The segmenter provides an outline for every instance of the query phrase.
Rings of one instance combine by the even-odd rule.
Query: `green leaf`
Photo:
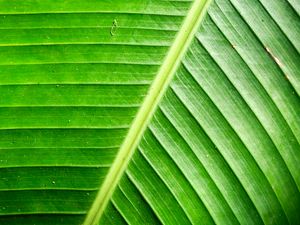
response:
[[[197,0],[193,1],[181,0],[88,1],[76,0],[53,1],[47,0],[0,0],[0,216],[0,224],[50,225],[138,224],[300,224],[300,74],[300,33],[299,2],[292,0],[243,0]]]

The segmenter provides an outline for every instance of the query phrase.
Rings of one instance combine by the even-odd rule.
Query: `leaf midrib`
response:
[[[207,11],[207,9],[212,0],[195,0],[177,35],[164,60],[154,80],[142,105],[133,122],[123,143],[120,148],[116,157],[99,191],[91,207],[83,224],[86,225],[93,225],[98,223],[115,189],[139,143],[157,107],[159,102],[163,96],[171,81],[184,55],[192,40],[197,29],[204,17]]]

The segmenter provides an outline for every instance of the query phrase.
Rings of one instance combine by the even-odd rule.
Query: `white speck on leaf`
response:
[[[277,64],[281,67],[282,66],[283,66],[280,60],[278,60],[280,59],[276,57],[271,51],[268,47],[265,47],[266,50],[275,62]]]

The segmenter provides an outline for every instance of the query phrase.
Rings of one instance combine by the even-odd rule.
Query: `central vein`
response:
[[[84,225],[97,225],[118,183],[124,172],[148,125],[159,103],[170,83],[181,61],[181,60],[190,44],[199,25],[206,13],[209,3],[213,0],[195,0],[176,37],[166,56],[162,65],[157,75],[152,84],[146,97],[133,122],[123,143],[120,148],[115,160],[112,165],[108,173],[84,222]]]

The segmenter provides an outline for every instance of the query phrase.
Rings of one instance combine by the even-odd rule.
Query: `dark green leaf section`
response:
[[[67,106],[59,107],[33,107],[30,104],[30,107],[6,107],[0,108],[0,116],[2,124],[1,129],[32,128],[57,128],[64,125],[64,128],[99,128],[107,129],[118,128],[126,128],[128,127],[136,112],[136,108],[132,107],[120,107],[117,111],[115,107],[107,107],[99,110],[99,107],[81,107],[77,106],[65,107]],[[66,110],[68,110],[68,114],[64,114]],[[83,117],[85,121],[84,125],[82,121]],[[53,94],[50,98],[54,98]]]
[[[85,63],[80,64],[72,63],[66,64],[48,64],[34,65],[0,66],[0,76],[2,85],[25,84],[41,84],[78,84],[82,83],[87,84],[113,84],[111,85],[120,84],[150,84],[158,68],[157,66],[149,65],[138,65],[122,64],[118,63],[114,64],[107,64]],[[108,75],[108,70],[110,71],[109,76]]]
[[[178,15],[185,16],[187,11],[189,8],[190,1],[184,0],[172,0],[168,1],[156,0],[147,1],[143,0],[136,0],[128,2],[125,4],[123,0],[108,1],[86,0],[88,1],[76,0],[68,0],[57,2],[54,5],[52,0],[44,0],[40,2],[36,0],[28,0],[20,2],[19,0],[0,0],[0,14],[34,14],[57,13],[78,13],[82,12],[89,13],[101,13],[136,14],[161,15]]]
[[[55,149],[59,148],[61,149],[66,148],[66,150],[77,148],[96,148],[100,151],[103,149],[109,148],[109,149],[117,147],[123,139],[126,134],[126,129],[114,129],[110,130],[104,129],[67,129],[62,128],[58,129],[9,129],[0,131],[0,149],[10,149],[13,153],[13,150],[17,150],[25,148],[50,148]],[[4,160],[10,160],[10,158],[4,158]]]
[[[32,224],[39,225],[45,225],[62,224],[66,224],[70,225],[75,224],[79,221],[83,220],[85,215],[63,214],[52,214],[51,216],[51,220],[49,220],[49,214],[25,214],[23,215],[13,215],[1,216],[0,219],[0,224],[12,225],[16,224],[29,225],[34,225]]]
[[[54,167],[56,168],[48,167],[25,167],[21,168],[19,167],[17,168],[1,168],[0,186],[1,190],[14,190],[37,189],[61,189],[70,188],[69,184],[72,183],[72,189],[76,189],[97,190],[99,183],[101,183],[107,173],[108,167],[95,167],[91,168],[87,167],[82,168],[78,167]],[[95,180],[95,175],[99,177],[100,181]]]
[[[155,46],[157,47],[145,46],[131,46],[125,45],[121,46],[117,45],[89,44],[84,45],[82,44],[75,45],[64,44],[66,45],[24,46],[12,46],[0,47],[0,51],[2,52],[0,59],[1,60],[0,65],[9,65],[14,66],[18,65],[47,64],[77,63],[109,63],[114,64],[118,63],[123,64],[136,64],[159,65],[165,54],[167,47]]]
[[[97,193],[138,109],[142,102],[190,6],[190,1],[134,0],[136,1],[98,1],[94,0],[58,1],[38,0],[14,1],[0,0],[0,187],[0,224],[45,225],[49,224],[72,225],[81,224]],[[133,201],[139,200],[145,209],[149,208],[137,189],[131,190],[124,184],[120,189],[120,200],[123,192],[139,194]],[[110,205],[114,219],[107,217],[107,221],[115,221],[119,224],[126,221],[118,211],[120,206]],[[156,221],[151,210],[147,217]],[[139,205],[132,206],[139,210]]]
[[[145,214],[153,211],[159,221],[165,224],[298,224],[300,220],[300,179],[299,175],[300,153],[300,139],[299,58],[299,40],[296,35],[299,30],[299,17],[294,10],[298,5],[282,1],[254,1],[216,0],[209,10],[209,14],[201,26],[183,61],[153,118],[120,183],[125,183],[132,191],[123,192],[122,199],[118,187],[112,198],[111,202],[123,217],[128,224],[139,224],[139,214]],[[123,205],[125,197],[131,201],[141,195],[145,206],[137,209],[132,207],[130,214],[128,205]],[[116,212],[107,208],[105,216],[99,224],[115,224],[112,219]],[[150,209],[146,210],[146,204]]]
[[[134,13],[130,14],[130,12],[126,13],[111,12],[103,13],[67,13],[69,12],[61,13],[45,13],[31,14],[30,17],[25,17],[21,14],[1,14],[0,19],[1,29],[33,29],[56,28],[107,28],[110,32],[113,21],[110,19],[114,18],[117,20],[117,24],[120,29],[125,28],[133,28],[139,31],[138,29],[153,30],[177,31],[182,22],[182,17],[184,17],[187,9],[186,3],[178,2],[180,4],[185,5],[183,9],[176,8],[183,15],[181,16],[175,15],[176,7],[175,9],[173,1],[172,12],[169,9],[165,11],[165,15],[143,14],[145,12]],[[163,11],[162,4],[169,4],[171,3],[159,1],[159,3]],[[122,8],[127,7],[122,2]],[[99,4],[104,3],[96,1]],[[11,0],[8,4],[12,4]],[[135,1],[136,6],[138,1]],[[17,6],[20,6],[19,1]],[[149,1],[147,5],[151,4]],[[96,3],[94,0],[94,6]],[[113,5],[113,2],[109,3]]]
[[[85,214],[84,208],[88,207],[91,203],[96,193],[95,191],[75,190],[42,190],[38,191],[38,195],[36,194],[37,190],[25,190],[23,191],[1,191],[0,193],[1,201],[4,206],[1,207],[1,215],[9,215],[42,214],[49,213],[49,220],[51,220],[51,214],[76,214],[80,215]]]
[[[73,148],[69,147],[63,148],[58,147],[56,148],[51,148],[41,147],[39,148],[36,147],[32,148],[2,148],[0,152],[1,164],[1,168],[27,167],[30,166],[48,166],[52,165],[82,167],[108,167],[114,158],[117,148],[101,148],[97,147],[83,148]]]

